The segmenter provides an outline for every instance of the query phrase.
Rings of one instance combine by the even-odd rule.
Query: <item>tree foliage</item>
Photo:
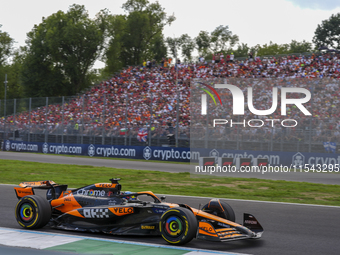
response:
[[[112,15],[106,9],[99,12],[94,19],[90,19],[84,6],[75,4],[71,6],[67,12],[58,11],[47,18],[43,18],[41,23],[35,26],[27,35],[26,46],[17,51],[13,50],[14,40],[5,32],[0,31],[0,80],[6,72],[8,76],[8,96],[15,97],[67,96],[75,94],[90,86],[98,75],[91,68],[96,60],[101,59],[106,65],[101,74],[103,78],[114,73],[129,65],[140,65],[145,60],[154,60],[159,61],[169,53],[174,57],[182,55],[185,61],[192,61],[196,48],[199,55],[209,60],[213,54],[221,52],[228,54],[233,52],[236,57],[247,57],[250,51],[255,56],[273,55],[308,52],[312,51],[312,44],[306,41],[298,42],[293,40],[288,44],[272,43],[250,47],[244,43],[240,43],[237,35],[232,33],[227,25],[220,25],[210,32],[202,31],[195,38],[191,38],[187,33],[175,38],[164,38],[163,31],[165,26],[170,25],[176,18],[172,15],[167,15],[164,9],[157,1],[151,3],[147,0],[127,0],[122,6],[125,15]],[[324,45],[340,49],[340,13],[324,21],[317,27],[313,41],[318,46]],[[0,86],[0,99],[4,93]]]
[[[168,49],[168,50],[173,57],[179,57],[179,50],[181,45],[181,41],[180,37],[168,37],[166,38],[166,42]]]
[[[185,57],[184,61],[188,62],[192,61],[192,53],[196,46],[194,41],[188,34],[184,34],[179,38],[181,47],[182,53],[184,56]]]
[[[10,37],[10,35],[6,32],[2,32],[2,30],[0,30],[0,66],[2,66],[11,55],[13,50],[14,39]],[[0,25],[0,29],[1,27],[3,25]]]
[[[239,42],[239,38],[237,35],[233,35],[232,31],[230,31],[228,26],[227,25],[225,26],[221,25],[217,27],[210,33],[206,31],[200,31],[198,35],[195,39],[196,44],[199,54],[205,56],[213,54],[211,53],[224,52],[231,51],[232,48]]]
[[[158,61],[167,56],[167,49],[165,40],[163,34],[159,34],[154,38],[149,50],[151,52],[147,55],[154,57],[152,58]]]
[[[199,54],[204,56],[208,54],[209,52],[210,45],[211,39],[209,33],[206,31],[200,31],[198,35],[195,39],[195,40]]]
[[[135,65],[140,64],[145,59],[154,59],[156,54],[151,49],[155,47],[155,44],[164,44],[162,33],[165,26],[170,24],[175,20],[174,16],[167,16],[164,10],[158,2],[150,3],[146,0],[129,0],[123,5],[123,9],[128,12],[124,34],[122,38],[123,50],[122,55],[125,65]]]
[[[129,0],[121,6],[127,13],[127,15],[108,15],[108,31],[110,31],[108,40],[109,42],[106,48],[104,57],[108,67],[105,71],[110,72],[118,71],[120,66],[135,65],[141,64],[145,60],[150,60],[155,59],[159,61],[161,58],[166,56],[167,52],[163,35],[163,30],[165,26],[170,24],[175,20],[174,16],[167,16],[164,10],[158,2],[150,3],[146,0]],[[110,63],[114,61],[119,64]]]
[[[280,45],[271,41],[270,42],[269,44],[259,45],[259,44],[254,47],[254,49],[256,53],[256,55],[261,56],[267,55],[271,55],[286,54],[289,50],[289,45],[287,44],[282,44]]]
[[[1,84],[5,79],[5,75],[7,75],[7,99],[12,98],[17,98],[22,96],[22,88],[20,83],[21,61],[21,56],[19,50],[15,50],[13,47],[14,41],[7,32],[2,32],[0,29],[0,80]],[[5,86],[1,85],[0,88],[0,98],[3,99],[5,92]],[[8,60],[11,59],[11,61]]]
[[[235,56],[240,57],[247,57],[250,52],[252,51],[250,47],[246,44],[242,43],[240,44],[238,44],[237,48],[233,52]]]
[[[214,31],[211,32],[210,43],[211,41],[211,47],[212,52],[224,52],[231,48],[235,46],[235,45],[239,40],[238,36],[237,35],[233,35],[228,26],[225,26],[221,25],[217,27],[216,27]]]
[[[302,42],[297,42],[296,40],[292,40],[289,46],[289,53],[297,53],[312,52],[313,50],[313,48],[312,43],[308,42],[307,43],[304,39]]]
[[[318,25],[315,31],[313,39],[313,43],[318,47],[325,46],[336,49],[340,50],[340,13],[336,14],[334,14],[327,20],[323,20],[321,24]]]
[[[4,99],[5,91],[5,87],[3,84],[5,77],[6,74],[7,76],[7,99],[20,98],[24,96],[23,89],[23,88],[20,81],[21,69],[22,63],[21,65],[20,57],[17,52],[18,51],[15,51],[12,57],[13,59],[10,64],[4,64],[4,65],[0,67],[0,81],[2,85],[0,87],[0,99]],[[0,112],[1,116],[2,112]]]
[[[12,56],[12,60],[10,64],[6,65],[4,69],[7,74],[8,78],[7,94],[7,98],[20,98],[24,96],[23,85],[22,87],[21,78],[21,74],[23,63],[23,54],[24,48],[21,47],[21,48],[14,50]]]
[[[304,40],[301,42],[295,41],[297,40],[292,40],[291,43],[287,44],[279,44],[271,42],[271,40],[269,44],[260,45],[258,44],[250,49],[250,51],[251,51],[258,56],[273,55],[288,54],[299,53],[312,52],[312,45],[311,43]]]
[[[193,56],[192,55],[194,48],[195,50],[196,45],[195,41],[187,34],[184,34],[179,37],[169,37],[166,39],[166,43],[170,52],[170,54],[175,57],[180,58],[180,51],[182,52],[181,53],[184,57],[184,61],[187,62],[192,61]]]
[[[90,85],[89,72],[90,68],[98,57],[104,40],[103,26],[100,20],[91,20],[84,6],[73,4],[66,13],[59,11],[46,18],[43,18],[42,23],[34,26],[33,30],[28,33],[27,45],[27,49],[22,72],[23,82],[27,96],[50,96],[73,95]]]
[[[107,25],[106,28],[105,38],[108,38],[106,43],[104,52],[102,60],[106,63],[104,70],[105,74],[109,75],[116,71],[121,70],[125,63],[122,58],[122,53],[121,55],[123,45],[122,44],[122,38],[125,30],[126,20],[126,15],[107,15],[106,18]]]

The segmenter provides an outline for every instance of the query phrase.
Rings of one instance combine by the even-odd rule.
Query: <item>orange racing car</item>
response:
[[[158,198],[152,191],[136,192],[121,191],[120,179],[110,179],[111,183],[98,183],[72,190],[68,190],[66,185],[59,185],[52,181],[23,182],[14,188],[19,200],[15,209],[15,216],[17,221],[23,228],[30,229],[42,228],[46,225],[58,229],[105,233],[117,235],[161,235],[166,242],[179,245],[184,244],[195,238],[211,241],[227,241],[252,238],[261,238],[264,229],[253,215],[244,212],[243,225],[236,223],[234,212],[230,205],[218,199],[213,199],[200,210],[184,204],[165,203],[165,197]],[[46,198],[36,195],[33,189],[47,189]]]

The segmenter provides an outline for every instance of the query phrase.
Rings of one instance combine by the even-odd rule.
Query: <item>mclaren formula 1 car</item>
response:
[[[109,183],[98,183],[72,190],[68,190],[66,185],[59,185],[52,181],[22,182],[14,189],[19,200],[15,209],[15,216],[17,221],[23,228],[30,229],[42,228],[46,225],[60,229],[81,231],[100,232],[117,235],[161,235],[165,241],[171,244],[184,244],[195,238],[213,241],[227,241],[252,238],[260,238],[264,229],[252,214],[244,213],[243,225],[235,223],[235,215],[233,209],[226,203],[217,199],[213,199],[200,210],[184,204],[165,203],[165,197],[160,198],[150,191],[140,192],[122,192],[118,179],[111,179]],[[34,189],[47,189],[46,198],[34,194]]]

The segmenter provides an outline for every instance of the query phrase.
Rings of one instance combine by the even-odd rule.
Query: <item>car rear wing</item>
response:
[[[53,181],[49,180],[44,180],[46,181],[41,181],[25,182],[21,182],[19,185],[19,186],[24,188],[26,187],[39,188],[43,189],[44,188],[49,188],[54,185],[58,185]]]
[[[32,195],[34,195],[34,189],[47,189],[46,198],[49,199],[47,200],[59,198],[63,191],[66,191],[68,186],[66,185],[59,185],[54,182],[55,181],[46,180],[44,181],[24,182],[22,182],[18,185],[21,187],[14,187],[16,194],[17,198],[19,199],[25,196]]]

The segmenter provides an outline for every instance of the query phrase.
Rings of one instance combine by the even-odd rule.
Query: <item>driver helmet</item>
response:
[[[138,200],[136,196],[134,195],[130,195],[130,194],[134,193],[130,191],[126,191],[121,193],[124,195],[127,195],[122,198],[126,199],[130,201],[133,200]]]

